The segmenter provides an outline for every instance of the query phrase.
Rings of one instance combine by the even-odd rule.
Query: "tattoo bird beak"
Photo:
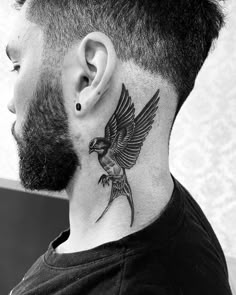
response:
[[[89,149],[89,153],[90,155],[93,151],[94,153],[94,149],[92,148]]]

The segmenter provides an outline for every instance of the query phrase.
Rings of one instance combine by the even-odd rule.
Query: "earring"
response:
[[[76,103],[76,109],[77,111],[81,111],[81,107],[82,108],[80,103]]]

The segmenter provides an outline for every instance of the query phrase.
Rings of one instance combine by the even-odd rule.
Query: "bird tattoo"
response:
[[[140,151],[144,141],[152,127],[158,107],[159,98],[159,88],[157,91],[144,107],[140,113],[135,117],[135,108],[128,91],[122,83],[122,89],[118,104],[113,114],[105,127],[105,136],[92,139],[89,144],[89,154],[95,151],[98,155],[98,161],[107,174],[103,174],[98,181],[98,185],[101,182],[103,186],[108,185],[112,183],[110,198],[108,203],[105,209],[101,215],[96,221],[97,222],[102,218],[116,198],[120,196],[126,196],[131,210],[131,220],[130,227],[132,227],[134,220],[134,206],[131,189],[127,178],[125,169],[130,169],[135,165],[140,153]]]

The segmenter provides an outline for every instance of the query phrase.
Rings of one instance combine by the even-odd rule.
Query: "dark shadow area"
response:
[[[68,201],[55,198],[46,197],[41,195],[32,194],[10,190],[0,188],[0,231],[1,235],[0,244],[0,294],[8,294],[13,287],[22,279],[24,274],[40,255],[46,251],[50,242],[63,230],[69,226],[68,217]]]

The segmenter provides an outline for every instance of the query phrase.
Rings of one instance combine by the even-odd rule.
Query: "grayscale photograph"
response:
[[[236,295],[236,32],[236,0],[0,0],[0,235],[0,295]]]

